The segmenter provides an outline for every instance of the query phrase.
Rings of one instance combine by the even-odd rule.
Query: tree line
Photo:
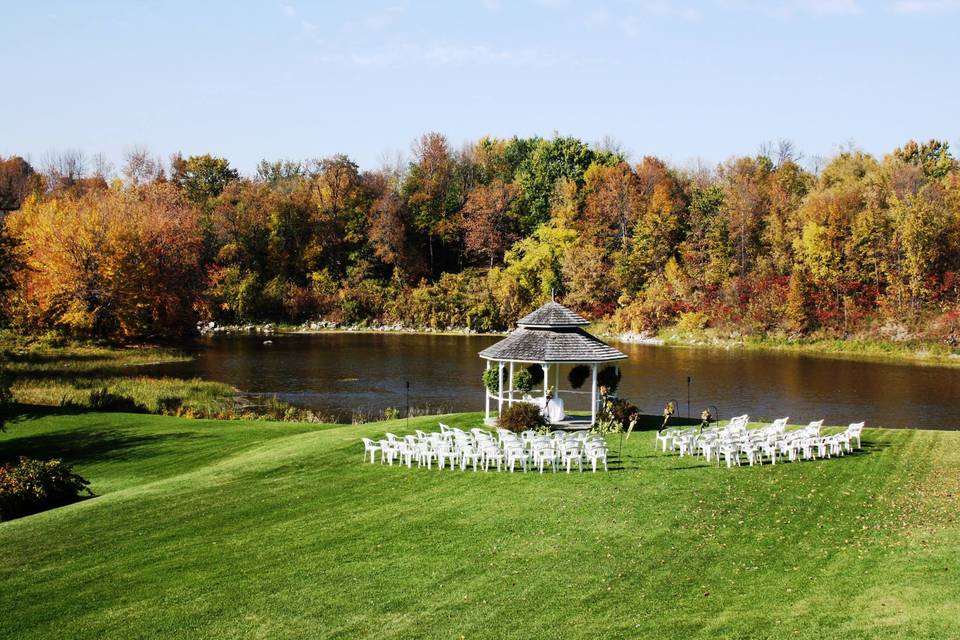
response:
[[[25,332],[57,328],[77,334],[125,338],[180,336],[194,332],[197,322],[303,321],[322,318],[345,324],[396,322],[412,328],[468,328],[480,331],[501,330],[552,296],[593,319],[610,319],[620,331],[715,328],[740,334],[913,336],[955,342],[960,334],[960,168],[945,141],[909,142],[880,158],[849,147],[814,168],[804,167],[790,143],[766,146],[755,156],[733,157],[713,168],[681,168],[649,155],[632,164],[614,145],[591,145],[572,137],[483,139],[455,150],[443,135],[429,132],[414,143],[410,160],[366,172],[345,155],[305,161],[261,161],[253,177],[241,176],[226,159],[207,155],[161,159],[140,148],[129,151],[117,175],[101,157],[88,160],[79,152],[56,155],[37,168],[20,157],[0,158],[0,209],[7,211],[0,245],[3,321]]]

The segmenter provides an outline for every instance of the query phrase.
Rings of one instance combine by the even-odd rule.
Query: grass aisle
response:
[[[654,452],[650,433],[635,434],[624,448],[623,469],[604,474],[512,474],[443,472],[360,464],[359,436],[403,431],[403,422],[369,424],[362,427],[203,421],[134,414],[47,413],[14,422],[0,438],[0,455],[63,456],[93,483],[96,499],[0,525],[0,638],[171,638],[512,638],[647,637],[670,638],[960,638],[960,525],[956,522],[960,433],[874,430],[865,433],[865,452],[843,459],[730,470]],[[451,425],[474,426],[477,413],[449,418]],[[411,419],[410,427],[434,428],[436,418]]]

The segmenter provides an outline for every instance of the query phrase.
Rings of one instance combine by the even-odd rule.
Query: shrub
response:
[[[159,414],[175,416],[180,414],[183,408],[184,402],[183,398],[176,396],[167,396],[158,398],[157,403],[157,410]]]
[[[0,431],[4,430],[6,420],[13,404],[13,396],[11,391],[10,380],[6,373],[4,363],[0,361]]]
[[[137,413],[146,413],[148,412],[145,406],[138,403],[131,397],[112,393],[105,387],[90,392],[89,399],[89,405],[91,409],[110,411],[117,411]]]
[[[636,420],[639,416],[640,411],[635,405],[621,398],[607,398],[602,407],[600,413],[600,419],[608,421],[616,425],[615,432],[628,430],[631,420]]]
[[[571,369],[568,375],[568,381],[573,389],[580,389],[584,383],[591,375],[591,368],[586,365],[577,365]]]
[[[515,390],[519,391],[523,394],[529,393],[532,389],[534,385],[533,377],[529,371],[525,369],[523,369],[514,373],[513,382],[513,386]]]
[[[607,388],[607,394],[615,394],[622,377],[618,368],[614,366],[608,366],[598,372],[597,379],[598,386],[603,386]]]
[[[521,433],[528,430],[537,430],[545,428],[548,424],[541,412],[540,408],[533,404],[526,402],[519,402],[505,409],[499,417],[498,422],[498,427],[517,433]]]
[[[70,466],[57,459],[42,461],[21,457],[18,464],[0,466],[0,521],[16,518],[74,502],[84,495],[93,495],[88,488],[89,482],[74,472]]]
[[[709,322],[708,316],[704,313],[699,311],[690,311],[681,313],[675,327],[676,330],[681,333],[696,333],[701,331],[707,327]]]

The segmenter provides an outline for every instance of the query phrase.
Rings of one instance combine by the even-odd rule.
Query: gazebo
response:
[[[551,423],[569,427],[593,425],[596,421],[598,402],[597,373],[600,365],[622,360],[629,357],[583,330],[590,321],[552,300],[518,321],[518,327],[505,338],[480,352],[480,357],[486,360],[487,370],[495,366],[498,370],[496,395],[486,388],[485,422],[492,425],[496,420],[491,415],[491,402],[496,401],[497,416],[504,410],[504,404],[511,406],[516,402],[534,402],[543,408]],[[562,365],[585,365],[591,367],[591,388],[589,392],[572,389],[563,390],[563,394],[590,394],[590,423],[586,425],[586,418],[564,416],[561,394],[561,369]],[[516,365],[539,365],[543,371],[543,399],[517,398],[514,388],[514,374]],[[548,397],[548,390],[551,386],[551,379],[555,380],[553,399]],[[504,389],[504,370],[508,368],[508,386]]]

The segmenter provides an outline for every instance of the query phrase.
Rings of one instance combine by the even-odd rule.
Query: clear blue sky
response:
[[[466,2],[308,2],[304,0],[263,0],[243,2],[1,2],[0,39],[4,94],[0,101],[0,155],[21,154],[38,161],[47,151],[71,148],[104,153],[119,165],[124,149],[138,143],[164,155],[177,151],[223,155],[242,171],[251,172],[259,158],[306,158],[346,152],[365,168],[376,168],[385,153],[408,152],[412,139],[429,130],[443,131],[455,145],[484,136],[571,134],[590,141],[612,136],[636,158],[651,153],[680,164],[698,157],[712,163],[734,154],[754,153],[763,141],[789,137],[806,155],[829,154],[850,141],[870,152],[884,153],[908,139],[936,137],[960,144],[960,0],[658,0],[613,1],[593,4],[571,0],[493,0]]]

